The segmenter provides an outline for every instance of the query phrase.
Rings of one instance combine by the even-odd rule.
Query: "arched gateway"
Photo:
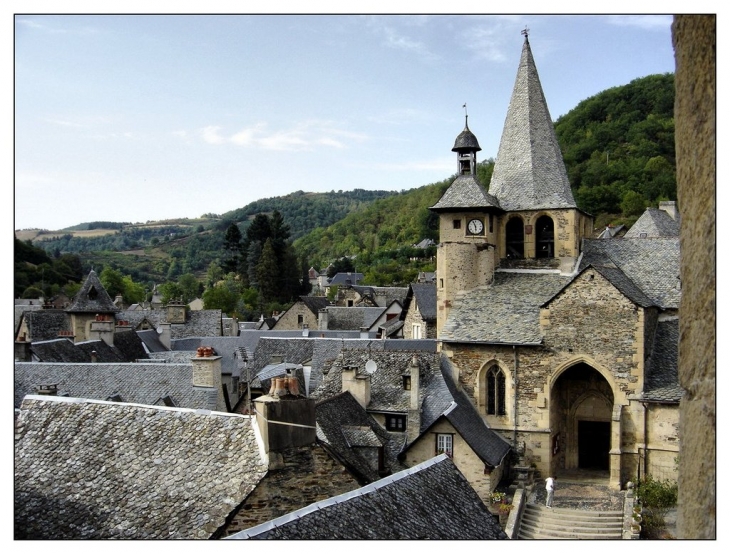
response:
[[[607,479],[611,474],[611,454],[613,433],[612,428],[614,397],[612,387],[601,373],[585,362],[580,362],[565,369],[553,382],[550,401],[551,457],[550,467],[553,472],[558,473],[562,470],[586,469],[604,473]]]

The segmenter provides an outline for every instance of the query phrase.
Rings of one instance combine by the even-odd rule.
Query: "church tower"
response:
[[[592,217],[578,209],[573,196],[564,163],[530,47],[526,31],[516,79],[505,122],[489,190],[506,212],[500,223],[501,240],[498,246],[498,256],[503,266],[560,269],[563,273],[571,271],[580,252],[582,238],[592,231]]]
[[[437,335],[442,328],[457,293],[491,283],[495,266],[495,250],[497,242],[498,216],[502,211],[497,200],[485,191],[478,181],[476,173],[476,152],[481,151],[476,136],[468,129],[468,115],[464,129],[457,137],[452,151],[457,153],[457,177],[437,203],[429,209],[439,214],[440,243],[437,253]]]

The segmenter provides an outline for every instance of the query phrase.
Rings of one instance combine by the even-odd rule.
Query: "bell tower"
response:
[[[436,204],[429,209],[439,214],[439,233],[440,241],[437,252],[437,337],[442,329],[457,293],[492,283],[496,259],[495,248],[498,242],[498,224],[497,217],[502,211],[496,198],[487,193],[479,182],[476,173],[476,153],[481,150],[476,137],[468,127],[468,116],[466,116],[465,128],[457,137],[452,151],[457,153],[457,177]]]

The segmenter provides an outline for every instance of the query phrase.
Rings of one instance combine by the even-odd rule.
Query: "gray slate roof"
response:
[[[370,328],[378,319],[386,309],[385,307],[343,307],[327,306],[328,318],[328,330],[358,330],[363,327]]]
[[[669,237],[679,237],[680,223],[671,217],[666,211],[656,208],[647,208],[646,210],[626,233],[624,238],[646,238]]]
[[[29,335],[27,338],[33,341],[41,341],[54,339],[58,338],[60,330],[71,331],[70,317],[62,310],[48,309],[37,311],[27,311],[23,313],[23,318],[28,328]]]
[[[97,363],[35,363],[15,362],[14,380],[15,394],[14,399],[15,407],[19,407],[24,396],[37,393],[37,385],[57,382],[59,394],[74,397],[104,400],[116,394],[120,395],[123,402],[153,405],[162,397],[170,396],[177,406],[198,409],[216,409],[217,389],[202,387],[193,387],[192,382],[193,372],[191,363],[181,364],[147,362],[143,363],[119,363],[115,364]]]
[[[389,306],[392,302],[397,301],[402,305],[408,292],[408,287],[379,287],[354,285],[351,288],[359,293],[363,297],[369,297],[373,299],[384,299],[381,303],[377,303],[378,306]]]
[[[231,536],[237,539],[334,539],[345,540],[368,539],[436,539],[449,540],[506,539],[506,535],[461,473],[444,454],[354,491],[315,504]]]
[[[181,539],[208,538],[224,524],[226,518],[256,486],[266,473],[250,418],[246,416],[75,399],[30,396],[24,400],[15,425],[15,539]]]
[[[437,315],[437,297],[436,284],[435,283],[414,283],[409,286],[408,294],[405,300],[403,310],[401,315],[401,319],[405,319],[406,313],[410,307],[411,303],[414,298],[421,316],[425,321],[436,321]]]
[[[584,239],[583,254],[579,270],[583,270],[587,265],[615,267],[619,269],[651,300],[653,304],[665,309],[678,309],[681,296],[679,276],[680,245],[679,238],[649,238],[643,239],[622,237],[609,240]]]
[[[478,413],[464,392],[457,387],[453,380],[453,370],[450,360],[443,354],[441,360],[441,375],[434,379],[429,386],[422,404],[420,435],[426,434],[431,426],[443,417],[449,421],[469,446],[485,464],[496,468],[510,451],[510,444],[498,434],[489,428]]]
[[[529,44],[526,38],[523,47],[520,62],[489,189],[490,193],[497,198],[502,208],[509,211],[576,207],[562,156]]]
[[[349,392],[344,392],[316,404],[316,414],[318,438],[335,457],[348,467],[362,485],[378,480],[381,476],[378,474],[377,467],[373,468],[368,460],[372,459],[364,455],[357,447],[367,447],[376,448],[382,446],[384,451],[384,464],[388,472],[399,471],[404,469],[397,457],[400,446],[360,405]]]
[[[214,337],[222,335],[222,310],[187,310],[185,324],[172,324],[170,332],[172,339],[178,339],[192,337]],[[160,324],[167,322],[167,309],[162,307],[157,309],[129,310],[122,311],[114,315],[117,321],[123,320],[128,321],[133,329],[136,329],[146,318],[154,328],[158,328]]]
[[[300,296],[299,299],[315,316],[318,316],[320,310],[333,304],[326,297],[320,296]]]
[[[571,281],[571,277],[554,273],[524,272],[503,272],[495,271],[493,284],[475,289],[464,294],[456,299],[439,338],[444,341],[463,342],[481,342],[499,344],[539,344],[542,339],[539,322],[540,307]]]
[[[500,209],[501,207],[498,199],[484,190],[475,175],[459,175],[444,193],[437,203],[433,206],[428,208],[436,212],[443,211],[450,211],[473,210],[477,211],[485,209]]]
[[[95,272],[91,270],[81,288],[74,298],[72,304],[66,311],[70,313],[103,313],[118,312],[119,310],[113,303],[113,301],[101,283]]]
[[[328,281],[328,286],[338,285],[336,286],[354,285],[358,284],[365,276],[361,273],[354,272],[350,273],[344,272],[340,272],[336,274]]]
[[[678,319],[659,321],[655,333],[651,354],[646,363],[646,373],[643,398],[650,401],[673,403],[679,402],[684,392],[678,383],[678,361],[679,323]]]

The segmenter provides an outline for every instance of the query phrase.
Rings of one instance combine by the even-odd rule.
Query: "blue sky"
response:
[[[456,170],[453,140],[463,128],[466,101],[470,126],[482,146],[479,160],[496,155],[522,48],[521,29],[529,27],[530,43],[553,120],[594,94],[647,75],[675,71],[669,16],[548,16],[544,15],[474,16],[177,15],[94,15],[15,15],[14,20],[14,152],[15,228],[58,229],[91,220],[140,222],[231,211],[260,198],[284,195],[297,190],[410,189],[447,178]]]

